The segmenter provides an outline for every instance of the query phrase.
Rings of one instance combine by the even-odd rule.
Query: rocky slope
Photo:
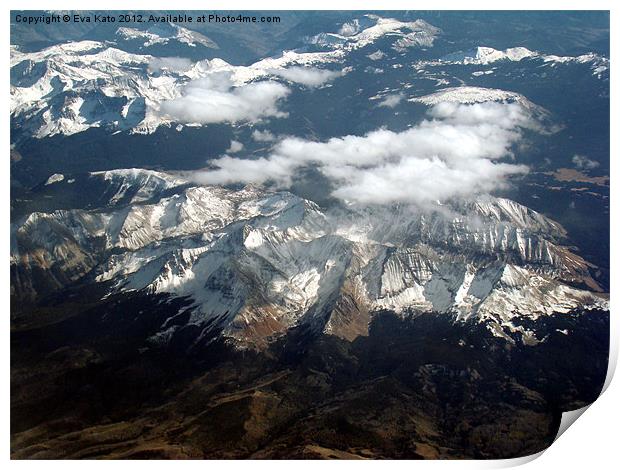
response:
[[[608,315],[600,312],[543,316],[535,324],[547,339],[536,347],[509,344],[475,322],[454,324],[448,317],[427,314],[404,320],[387,313],[374,318],[369,334],[350,342],[327,334],[303,341],[291,334],[263,352],[241,351],[214,341],[186,351],[184,338],[161,348],[139,348],[150,331],[149,320],[169,307],[142,298],[120,302],[110,299],[87,312],[57,324],[12,334],[11,455],[13,459],[34,458],[225,458],[406,459],[511,458],[539,452],[549,446],[557,433],[561,411],[579,408],[597,398],[607,369]]]
[[[104,284],[109,293],[137,291],[189,299],[189,305],[164,324],[152,340],[166,342],[190,326],[205,335],[217,330],[243,347],[262,347],[297,326],[350,339],[368,334],[368,325],[375,314],[385,309],[405,315],[433,312],[459,320],[472,319],[485,323],[495,334],[514,342],[511,334],[517,333],[523,341],[533,345],[542,339],[519,321],[582,308],[607,308],[607,301],[590,275],[588,263],[564,245],[565,232],[559,224],[510,200],[488,197],[441,206],[429,213],[406,207],[366,207],[344,206],[327,210],[288,192],[270,192],[250,186],[240,190],[198,185],[181,176],[142,170],[118,170],[81,176],[102,192],[93,196],[95,207],[30,213],[12,226],[12,296],[21,301],[33,301],[75,285]],[[48,181],[46,190],[60,184],[62,194],[69,192],[75,178],[56,175]]]
[[[112,41],[97,41],[89,40],[59,44],[34,52],[23,51],[16,45],[11,45],[11,119],[13,131],[12,144],[19,144],[31,137],[39,139],[56,135],[72,135],[94,128],[104,128],[110,132],[153,133],[160,126],[178,125],[179,119],[162,112],[162,103],[182,97],[188,84],[219,74],[228,75],[235,90],[254,81],[276,80],[294,82],[300,71],[294,68],[316,66],[326,70],[336,63],[338,68],[345,71],[360,64],[350,58],[361,48],[370,59],[384,57],[385,53],[375,49],[377,43],[388,41],[391,53],[402,54],[406,51],[433,47],[441,32],[438,28],[422,20],[407,22],[368,14],[360,19],[344,24],[338,32],[322,33],[307,39],[307,47],[297,50],[285,50],[280,54],[246,65],[234,65],[218,57],[193,62],[189,59],[176,57],[159,57],[144,53],[138,53],[128,45],[136,41],[149,45],[176,41],[195,47],[197,43],[214,51],[217,46],[212,40],[196,32],[174,25],[165,25],[166,33],[120,27]],[[416,61],[411,65],[418,75],[433,76],[427,69],[468,65],[492,65],[509,62],[531,61],[534,67],[554,67],[566,64],[576,64],[590,68],[596,77],[609,77],[609,59],[593,53],[573,57],[544,54],[519,47],[498,50],[488,47],[479,47],[473,50],[455,52],[443,57]],[[514,100],[517,94],[509,91],[489,90],[490,99]],[[410,99],[425,103],[433,98],[413,95]],[[449,84],[442,75],[437,84]],[[182,124],[197,125],[201,122],[183,122]],[[474,73],[494,73],[489,70]],[[318,73],[330,73],[321,69]]]
[[[16,46],[11,46],[11,111],[13,127],[28,137],[42,138],[59,134],[70,135],[84,131],[92,127],[103,127],[113,132],[120,131],[151,133],[161,125],[170,125],[173,121],[160,111],[162,102],[182,96],[183,89],[190,81],[202,79],[216,73],[229,75],[234,86],[239,87],[252,81],[280,76],[279,71],[288,68],[341,61],[350,51],[367,46],[386,35],[397,36],[401,49],[422,44],[431,45],[438,29],[422,21],[406,22],[370,16],[364,29],[352,31],[346,36],[333,34],[338,40],[325,51],[315,52],[283,51],[281,55],[267,58],[246,66],[231,64],[219,58],[192,63],[189,59],[160,57],[123,51],[123,41],[145,41],[145,45],[178,41],[193,46],[200,44],[210,48],[218,47],[210,39],[196,32],[173,25],[167,25],[168,37],[153,32],[121,27],[117,32],[118,41],[83,41],[60,44],[35,52],[23,52]]]
[[[450,54],[440,59],[436,62],[430,62],[426,65],[487,65],[502,61],[517,62],[525,60],[533,60],[539,62],[544,66],[549,66],[554,67],[560,64],[573,63],[589,65],[593,75],[599,78],[609,70],[609,59],[600,55],[593,53],[589,53],[576,56],[561,56],[544,54],[536,51],[532,51],[524,47],[515,47],[504,50],[498,50],[491,47],[478,47],[468,51],[462,51]]]

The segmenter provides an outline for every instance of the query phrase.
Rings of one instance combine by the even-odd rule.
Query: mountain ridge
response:
[[[561,225],[511,200],[486,196],[426,213],[406,206],[372,207],[345,206],[327,211],[291,193],[267,191],[251,185],[239,190],[199,185],[182,176],[143,170],[115,170],[90,174],[94,180],[103,179],[114,188],[96,208],[58,210],[48,213],[33,213],[14,225],[11,259],[13,296],[33,300],[46,291],[38,292],[37,285],[46,285],[49,293],[81,281],[111,284],[110,292],[139,291],[170,294],[193,301],[187,324],[217,326],[242,346],[264,347],[271,339],[300,324],[348,339],[362,333],[375,311],[428,312],[453,315],[456,320],[472,318],[491,323],[494,332],[512,341],[507,333],[519,330],[514,318],[532,318],[582,308],[608,308],[607,301],[589,272],[592,266],[564,245],[566,234]],[[67,185],[70,179],[57,177],[49,185]],[[522,330],[529,341],[536,341],[535,332]],[[180,327],[174,325],[161,333],[170,336]]]

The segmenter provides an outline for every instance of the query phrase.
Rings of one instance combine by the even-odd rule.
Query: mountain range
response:
[[[601,12],[290,12],[273,12],[281,21],[265,24],[179,24],[167,22],[123,24],[67,24],[35,29],[12,18],[10,55],[11,189],[10,224],[11,368],[11,458],[163,458],[480,459],[520,457],[542,451],[554,442],[563,412],[584,407],[596,399],[605,382],[609,355],[609,17]],[[167,12],[141,12],[164,20]]]
[[[12,273],[12,294],[21,301],[37,299],[80,282],[106,283],[110,292],[143,291],[190,299],[191,303],[163,326],[156,339],[163,340],[192,325],[205,334],[216,328],[243,347],[263,345],[299,325],[351,340],[368,333],[368,326],[375,312],[389,310],[401,313],[428,312],[449,315],[456,321],[475,318],[512,343],[514,334],[530,345],[542,340],[534,331],[515,325],[514,320],[581,309],[608,309],[607,299],[589,271],[592,266],[566,245],[566,233],[561,225],[536,212],[507,199],[488,197],[446,205],[427,213],[404,206],[357,207],[345,204],[326,210],[289,192],[269,192],[250,185],[238,191],[196,184],[182,175],[134,169],[109,171],[75,176],[54,175],[40,188],[51,198],[89,187],[91,202],[84,208],[32,213],[13,226]]]

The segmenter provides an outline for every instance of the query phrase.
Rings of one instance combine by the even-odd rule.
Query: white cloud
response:
[[[240,159],[226,156],[211,162],[213,170],[200,173],[196,178],[204,184],[226,184],[236,182],[264,183],[270,181],[281,187],[287,187],[306,166],[318,169],[332,184],[332,195],[341,199],[364,204],[403,202],[422,205],[455,198],[487,193],[504,187],[509,176],[527,172],[527,167],[512,162],[512,147],[522,139],[522,128],[536,128],[522,105],[489,102],[469,105],[453,103],[443,103],[429,109],[429,118],[402,133],[379,129],[362,136],[346,136],[322,142],[314,142],[294,137],[284,139],[275,145],[270,155],[256,160]]]
[[[174,72],[182,72],[186,71],[190,69],[192,65],[192,61],[190,59],[178,57],[153,57],[149,63],[148,70],[150,73],[159,72],[162,70],[166,70]]]
[[[572,161],[576,168],[581,169],[585,169],[587,170],[596,168],[601,165],[597,162],[585,156],[577,154],[573,156]]]
[[[253,82],[242,86],[234,87],[229,72],[211,73],[208,77],[190,82],[185,88],[181,97],[161,103],[161,112],[175,121],[186,123],[200,123],[204,124],[224,122],[257,121],[265,117],[285,117],[286,113],[281,112],[278,108],[278,102],[289,94],[290,90],[284,85],[271,81]]]
[[[230,146],[227,150],[226,152],[229,153],[236,153],[242,150],[243,150],[244,146],[241,142],[235,140],[231,140],[231,142]]]
[[[202,184],[214,184],[249,183],[263,183],[269,180],[278,181],[280,185],[287,186],[291,184],[294,171],[298,168],[294,162],[284,157],[275,155],[268,158],[261,158],[252,160],[234,158],[226,155],[216,160],[211,162],[216,169],[210,171],[194,173],[194,180]]]
[[[310,87],[316,87],[343,75],[343,71],[334,71],[312,67],[296,66],[295,66],[284,69],[271,69],[269,72],[284,79]]]
[[[376,106],[382,107],[395,108],[402,100],[404,98],[402,94],[390,94],[392,95],[388,95]]]
[[[258,130],[254,130],[252,133],[252,139],[258,142],[267,142],[274,141],[275,137],[271,132],[267,130],[263,131]]]

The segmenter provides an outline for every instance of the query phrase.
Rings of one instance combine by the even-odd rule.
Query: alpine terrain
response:
[[[11,458],[254,458],[401,459],[512,458],[540,452],[553,442],[563,413],[595,401],[606,379],[609,342],[609,29],[607,13],[431,12],[281,12],[280,21],[269,25],[105,24],[32,29],[11,12]],[[542,29],[551,16],[561,26]]]

